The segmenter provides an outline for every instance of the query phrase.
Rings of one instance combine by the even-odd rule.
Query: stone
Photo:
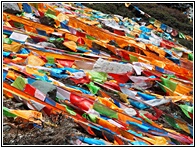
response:
[[[4,133],[5,132],[10,130],[12,128],[8,125],[4,125],[3,128]]]

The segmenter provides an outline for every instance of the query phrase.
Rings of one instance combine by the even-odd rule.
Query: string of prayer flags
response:
[[[193,143],[193,120],[194,110],[193,100],[194,96],[193,89],[193,70],[191,70],[191,64],[193,64],[193,53],[184,47],[173,41],[171,37],[190,38],[182,33],[162,23],[156,19],[146,14],[137,7],[135,7],[140,13],[147,16],[151,24],[147,26],[145,23],[137,23],[140,18],[131,19],[116,15],[109,15],[86,7],[81,4],[68,3],[21,3],[24,8],[19,5],[24,14],[18,15],[3,12],[3,92],[5,96],[3,100],[6,104],[5,97],[15,98],[29,108],[27,110],[19,109],[9,109],[4,106],[3,111],[4,116],[16,119],[23,119],[28,122],[39,124],[49,117],[54,117],[55,122],[61,113],[63,118],[70,118],[87,132],[85,137],[78,137],[77,144],[98,145],[189,145]],[[43,17],[54,21],[47,24],[40,21]],[[173,104],[178,110],[174,108],[170,109]],[[47,123],[48,127],[54,125]],[[54,23],[52,28],[50,23]]]

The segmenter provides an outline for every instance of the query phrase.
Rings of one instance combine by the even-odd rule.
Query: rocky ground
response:
[[[33,124],[27,122],[27,123],[17,121],[12,118],[7,117],[3,117],[3,145],[76,145],[77,136],[90,136],[86,131],[77,124],[71,119],[62,118],[60,119],[59,120],[58,126],[50,126],[43,124],[43,126],[41,127],[34,127]],[[20,103],[16,101],[18,100],[6,98],[5,95],[3,101],[3,106],[7,107],[11,109],[26,109],[26,105],[25,107],[22,103]]]

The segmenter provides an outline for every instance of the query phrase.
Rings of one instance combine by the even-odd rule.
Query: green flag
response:
[[[12,113],[11,113],[9,109],[5,107],[3,107],[3,115],[7,117],[16,117],[16,115]]]
[[[175,91],[177,86],[177,83],[174,82],[168,79],[161,77],[162,84],[169,88],[173,91]]]
[[[129,62],[123,58],[122,59],[121,58],[122,62]]]
[[[10,44],[12,43],[12,40],[9,38],[3,38],[3,43]]]
[[[76,114],[75,110],[74,112],[72,108],[64,104],[60,104],[65,107],[67,112],[70,114],[75,116]]]
[[[186,105],[179,105],[179,106],[185,115],[189,118],[191,118],[188,112],[193,113],[193,107]]]
[[[90,71],[89,70],[90,77],[91,75],[91,80],[96,81],[94,82],[104,83],[107,79],[107,73],[102,72]]]
[[[191,53],[188,54],[188,59],[192,61],[193,61],[193,54]]]
[[[101,24],[98,24],[97,26],[98,28],[102,28]]]
[[[50,9],[49,8],[46,12],[46,14],[50,14],[56,16],[56,13]]]
[[[21,90],[23,90],[25,86],[27,83],[27,81],[23,78],[21,76],[17,77],[15,81],[10,85],[13,86],[18,89]]]
[[[95,40],[95,38],[89,35],[86,35],[86,38],[90,40]]]
[[[19,28],[23,28],[25,26],[23,24],[16,22],[14,22],[14,27]]]
[[[179,38],[181,38],[186,39],[185,35],[183,33],[179,32]]]
[[[152,17],[150,17],[149,20],[150,23],[153,24],[154,24],[154,23],[156,19]]]
[[[163,37],[163,33],[159,32],[157,32],[157,35],[162,38]]]
[[[57,42],[61,42],[64,41],[64,38],[57,38],[56,40]]]
[[[40,70],[39,68],[38,72],[40,73],[47,74],[47,72],[43,70]]]
[[[134,26],[132,25],[128,25],[127,28],[131,31],[135,30],[134,29]],[[131,37],[133,37],[132,35]]]
[[[47,56],[46,58],[49,64],[54,64],[55,62],[55,61],[54,57],[51,57]]]
[[[140,113],[140,117],[141,115],[148,123],[152,124],[152,120],[151,120],[148,118],[142,113]]]
[[[167,115],[165,115],[165,120],[173,127],[179,129],[181,129],[177,123],[176,124],[175,119]]]
[[[157,81],[157,83],[161,89],[165,92],[167,92],[164,85],[160,83]]]
[[[95,122],[93,123],[97,123],[97,115],[84,113],[82,116],[83,117],[90,121]]]
[[[90,16],[89,19],[91,20],[95,20],[96,18],[92,16]]]
[[[129,34],[127,32],[126,35],[128,37],[134,38],[135,37]]]
[[[138,58],[136,56],[130,55],[129,54],[130,58],[130,61],[133,62],[138,62]]]
[[[97,93],[100,89],[101,88],[93,84],[95,83],[92,82],[88,83],[90,84],[86,84],[92,94],[97,94]]]
[[[78,12],[83,13],[84,13],[84,10],[78,10]]]
[[[50,42],[54,42],[56,39],[53,37],[51,37],[47,40]]]
[[[49,17],[55,20],[58,18],[54,15],[45,13],[45,16]]]
[[[55,19],[57,18],[56,15],[56,13],[50,9],[48,9],[45,14],[45,16]]]
[[[118,115],[117,112],[116,112],[113,110],[103,105],[98,102],[95,102],[93,106],[93,109],[100,113],[101,114],[107,116],[111,118],[115,118],[118,119]]]

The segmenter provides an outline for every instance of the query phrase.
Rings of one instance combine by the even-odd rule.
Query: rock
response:
[[[18,108],[22,106],[24,104],[22,103],[15,103],[15,108]]]
[[[39,90],[46,95],[48,95],[51,99],[55,100],[56,99],[57,87],[53,85],[48,82],[42,81],[37,80],[37,82],[36,80],[33,84],[32,82],[32,86],[33,86]]]
[[[12,128],[8,125],[4,125],[3,128],[3,132],[6,132],[10,130]]]
[[[3,3],[3,12],[6,12],[12,14],[20,14],[21,12],[21,11],[18,6],[17,3]]]

